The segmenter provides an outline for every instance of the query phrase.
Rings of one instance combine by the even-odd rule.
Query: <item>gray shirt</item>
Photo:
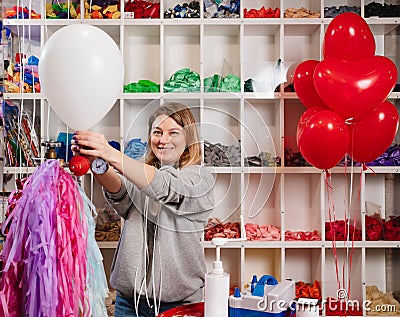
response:
[[[181,301],[194,302],[201,302],[206,268],[201,238],[210,213],[214,206],[214,198],[213,191],[214,179],[212,175],[204,166],[194,165],[179,170],[171,166],[165,166],[156,171],[153,181],[145,188],[140,190],[122,176],[122,187],[119,192],[115,193],[104,192],[106,199],[124,219],[123,229],[113,261],[110,280],[111,286],[127,298],[132,298],[147,291],[148,297],[167,302]]]

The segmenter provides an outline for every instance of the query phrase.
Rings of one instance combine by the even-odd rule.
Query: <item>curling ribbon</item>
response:
[[[95,221],[85,213],[83,199],[79,192],[78,187],[71,176],[61,168],[59,162],[55,160],[48,160],[38,167],[25,183],[22,193],[4,226],[9,225],[9,231],[6,238],[2,255],[4,262],[4,266],[0,276],[0,317],[6,316],[13,317],[29,316],[33,317],[42,316],[52,316],[56,317],[67,316],[91,316],[90,299],[96,297],[88,294],[91,287],[87,286],[88,277],[87,270],[95,270],[99,263],[91,264],[87,259],[87,253],[92,259],[101,260],[96,251],[93,247],[94,234],[90,233],[93,238],[88,238],[88,222]],[[97,268],[98,275],[105,273]],[[104,287],[100,295],[104,297]],[[104,284],[104,278],[99,280]]]
[[[83,200],[79,193],[78,188],[72,177],[60,167],[59,162],[55,161],[59,171],[58,202],[56,211],[57,221],[57,249],[58,297],[59,303],[57,307],[57,316],[90,316],[90,311],[86,289],[86,257],[87,235],[87,225],[86,216],[83,210]]]
[[[105,304],[105,299],[108,295],[109,290],[106,275],[104,270],[103,259],[101,252],[95,238],[95,230],[96,224],[94,219],[98,215],[94,205],[93,204],[86,195],[82,188],[79,185],[79,190],[83,199],[85,213],[88,221],[88,242],[86,256],[87,254],[87,288],[92,316],[99,317],[106,317],[108,316]]]

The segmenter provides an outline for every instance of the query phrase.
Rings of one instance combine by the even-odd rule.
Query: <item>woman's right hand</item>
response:
[[[73,138],[73,144],[70,149],[73,151],[74,155],[78,155],[86,156],[91,163],[96,157],[100,157],[106,160],[112,165],[120,156],[120,151],[116,150],[109,144],[104,135],[91,131],[75,131]]]

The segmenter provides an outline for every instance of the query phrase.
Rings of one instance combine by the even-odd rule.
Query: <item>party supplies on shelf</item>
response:
[[[38,166],[40,151],[39,142],[39,138],[35,130],[40,126],[36,121],[39,117],[33,117],[31,113],[24,109],[21,114],[19,105],[15,102],[9,101],[4,101],[2,108],[6,135],[5,150],[6,166]]]

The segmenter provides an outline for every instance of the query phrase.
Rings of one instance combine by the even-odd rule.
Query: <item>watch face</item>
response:
[[[104,159],[100,158],[96,158],[96,159],[92,161],[91,167],[92,171],[96,174],[104,174],[108,169],[108,164]]]

